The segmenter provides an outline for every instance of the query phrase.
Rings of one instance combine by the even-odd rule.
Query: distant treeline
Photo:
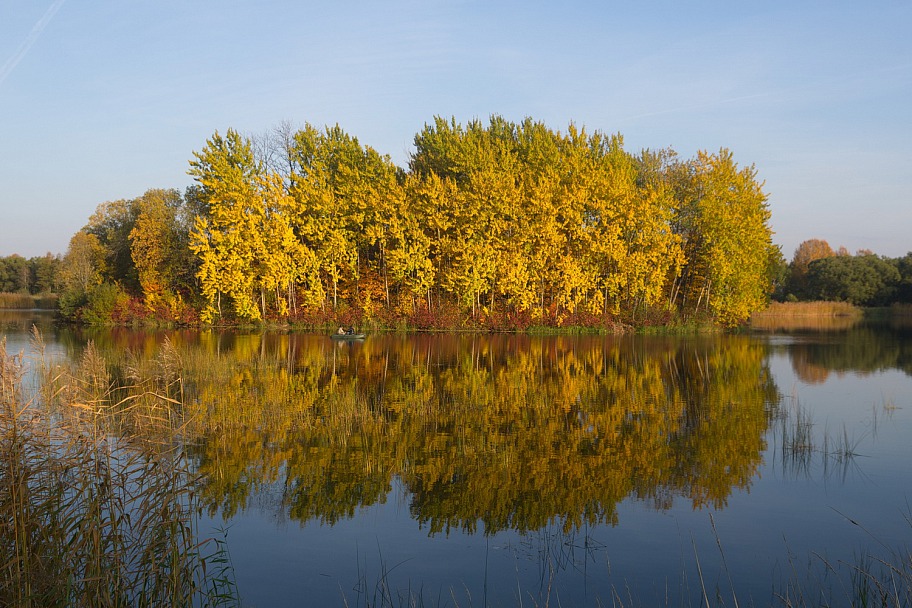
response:
[[[415,149],[405,170],[336,126],[321,129],[283,124],[263,136],[245,137],[233,130],[213,135],[189,163],[196,184],[182,194],[175,190],[151,190],[138,199],[105,202],[72,239],[60,270],[63,314],[87,322],[121,322],[144,318],[163,321],[219,323],[267,320],[312,323],[341,322],[440,327],[469,326],[514,329],[535,325],[668,323],[694,319],[732,325],[767,303],[783,258],[771,240],[767,199],[753,167],[739,168],[728,150],[681,160],[673,150],[626,152],[620,135],[589,133],[572,125],[563,133],[530,119],[515,124],[495,115],[486,123],[436,119],[414,136]]]
[[[54,309],[58,303],[55,295],[60,289],[58,277],[61,258],[48,253],[44,256],[27,259],[16,254],[0,258],[0,309],[26,309],[37,308]]]
[[[0,257],[0,293],[34,295],[56,293],[60,286],[58,280],[58,272],[61,261],[60,257],[47,252],[46,256],[27,258],[15,254],[7,257]]]
[[[860,306],[886,306],[896,303],[912,303],[912,251],[899,259],[879,256],[868,250],[861,250],[852,255],[843,246],[834,251],[827,241],[819,239],[810,239],[801,243],[796,250],[790,264],[781,266],[774,296],[779,301],[831,301],[846,302]]]

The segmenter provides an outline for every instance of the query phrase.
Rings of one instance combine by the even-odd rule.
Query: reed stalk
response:
[[[175,437],[174,417],[162,414],[177,401],[162,395],[160,378],[145,379],[131,389],[129,399],[113,391],[106,363],[91,344],[75,369],[54,374],[45,360],[38,361],[39,376],[59,384],[61,388],[26,393],[21,384],[28,368],[22,354],[10,355],[0,341],[0,579],[0,605],[30,606],[205,606],[237,603],[224,542],[201,540],[196,518],[195,477],[179,443],[166,439]],[[40,334],[33,332],[33,350],[43,359]]]

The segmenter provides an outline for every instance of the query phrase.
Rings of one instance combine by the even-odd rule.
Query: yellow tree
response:
[[[491,301],[498,268],[499,246],[504,229],[503,209],[515,205],[512,178],[503,165],[511,161],[504,152],[504,142],[491,137],[487,129],[477,120],[465,127],[437,118],[433,126],[428,125],[415,137],[416,151],[411,160],[412,172],[435,188],[452,183],[455,188],[454,195],[437,199],[442,204],[432,212],[436,228],[439,253],[438,278],[440,285],[475,315],[485,295]],[[439,184],[433,180],[443,179]]]
[[[560,138],[561,155],[560,162],[560,189],[555,207],[555,211],[562,247],[553,263],[555,303],[574,312],[581,304],[588,303],[590,308],[600,308],[602,303],[601,296],[598,286],[599,272],[599,259],[615,247],[616,237],[606,223],[606,196],[604,185],[604,176],[598,169],[600,138],[591,140],[585,131],[571,124],[566,134]]]
[[[134,226],[130,234],[131,254],[143,295],[145,305],[152,311],[163,305],[173,314],[177,313],[180,297],[176,289],[188,263],[186,235],[177,219],[182,200],[180,193],[175,190],[149,190],[140,198],[135,201],[138,213]]]
[[[259,183],[267,212],[262,216],[263,224],[260,229],[263,235],[263,248],[265,253],[260,269],[260,281],[264,292],[272,292],[275,300],[277,313],[281,318],[297,309],[297,284],[305,285],[303,305],[317,305],[323,300],[324,295],[319,278],[319,266],[317,257],[313,250],[297,237],[294,228],[297,201],[287,193],[282,176],[277,173],[272,173],[261,178]]]
[[[671,222],[675,208],[674,199],[665,192],[664,188],[638,184],[636,162],[623,148],[623,140],[618,134],[603,142],[604,154],[599,173],[602,179],[598,180],[604,191],[601,196],[606,201],[600,212],[599,237],[592,251],[599,256],[600,286],[604,291],[605,306],[617,314],[622,308],[631,313],[642,305],[655,305],[663,299],[670,275],[678,270],[683,261],[680,238],[671,231]]]
[[[265,255],[261,229],[263,225],[264,203],[258,187],[259,170],[252,153],[249,140],[242,138],[236,131],[229,129],[224,138],[216,132],[208,141],[202,152],[195,152],[189,173],[201,185],[206,212],[196,217],[191,234],[190,248],[198,256],[200,267],[198,273],[202,293],[208,304],[202,315],[203,321],[211,321],[222,315],[221,299],[224,294],[231,299],[235,314],[242,320],[260,320],[261,313],[254,296],[261,286],[257,270]]]
[[[296,172],[292,174],[290,191],[296,202],[295,231],[316,254],[322,274],[326,277],[334,308],[339,305],[340,288],[344,282],[357,288],[361,255],[360,247],[366,242],[365,229],[369,222],[368,216],[372,211],[371,204],[376,201],[375,191],[376,182],[387,178],[391,165],[386,157],[380,157],[374,150],[362,148],[358,140],[345,133],[338,125],[319,131],[311,125],[295,133],[290,156]]]
[[[567,247],[566,219],[563,212],[563,179],[568,170],[563,157],[563,136],[540,123],[527,118],[523,122],[518,134],[517,153],[522,168],[518,176],[521,192],[522,211],[516,224],[517,258],[522,257],[525,263],[516,263],[513,277],[508,276],[504,282],[512,292],[511,300],[521,311],[536,304],[535,315],[538,319],[544,316],[547,300],[555,295],[553,289],[558,283],[562,274],[558,268],[558,262]],[[505,268],[512,268],[505,262]]]
[[[383,253],[384,269],[396,284],[403,289],[403,296],[411,301],[412,308],[418,298],[427,298],[427,308],[431,309],[430,294],[436,280],[435,251],[439,251],[440,243],[437,236],[446,231],[446,221],[439,212],[441,198],[452,193],[440,178],[432,174],[426,180],[411,174],[407,177],[400,197],[388,199],[399,207],[390,210],[385,236]]]
[[[696,260],[687,260],[691,264],[695,263],[702,275],[699,283],[700,293],[697,297],[697,307],[703,300],[719,322],[729,325],[740,323],[767,303],[769,291],[769,265],[773,257],[772,232],[768,224],[770,217],[766,195],[756,177],[754,166],[739,169],[730,151],[724,149],[716,154],[699,153],[693,164],[699,195],[695,227],[701,238],[701,247]]]

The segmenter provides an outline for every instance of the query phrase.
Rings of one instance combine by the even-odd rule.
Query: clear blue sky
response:
[[[789,260],[800,241],[818,237],[853,251],[863,247],[894,258],[912,250],[912,2],[579,2],[415,0],[309,2],[214,0],[0,0],[0,255],[61,253],[100,202],[140,196],[147,188],[186,188],[188,162],[215,130],[259,134],[286,120],[297,126],[336,124],[404,167],[416,132],[436,115],[466,120],[499,114],[517,122],[528,115],[562,131],[570,121],[589,130],[623,134],[628,151],[671,146],[686,158],[701,150],[730,149],[739,165],[755,165],[768,193],[775,239]]]

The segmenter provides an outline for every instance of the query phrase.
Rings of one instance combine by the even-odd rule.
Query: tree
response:
[[[357,220],[353,218],[350,198],[345,196],[345,176],[354,173],[358,164],[356,159],[362,152],[360,145],[337,126],[321,132],[309,124],[294,136],[293,162],[300,172],[291,176],[291,193],[296,203],[294,221],[299,235],[316,253],[320,272],[327,277],[329,289],[319,289],[325,293],[331,293],[333,309],[338,306],[340,281],[357,275],[358,259],[357,239],[353,229]]]
[[[589,250],[600,257],[597,262],[600,276],[599,285],[604,292],[606,308],[616,313],[623,308],[632,313],[641,306],[655,305],[664,298],[669,277],[678,271],[684,261],[680,236],[673,233],[671,223],[676,207],[676,201],[663,186],[638,186],[636,160],[623,150],[623,140],[619,134],[606,140],[597,135],[592,138],[598,144],[591,147],[601,150],[594,180],[602,190],[594,199],[602,201],[600,208],[592,214],[593,219],[597,218],[597,237]]]
[[[103,278],[110,282],[117,282],[130,291],[140,293],[140,287],[136,270],[132,257],[130,235],[135,225],[139,210],[134,200],[121,199],[100,204],[90,218],[83,230],[96,236],[105,253],[105,261]]]
[[[390,159],[361,144],[337,125],[319,130],[309,124],[295,134],[288,165],[292,168],[290,192],[295,201],[293,226],[301,241],[316,254],[320,271],[326,282],[325,293],[332,295],[333,308],[338,307],[342,288],[348,288],[354,302],[358,297],[363,272],[370,270],[382,276],[386,271],[386,252],[388,248],[395,216],[405,208],[396,202],[401,200],[400,172]]]
[[[193,268],[188,249],[188,234],[180,222],[179,217],[183,203],[180,193],[176,190],[150,190],[133,203],[137,208],[137,217],[133,228],[130,233],[131,253],[146,306],[152,311],[164,306],[173,315],[178,314],[181,300],[179,292],[189,269]]]
[[[689,246],[685,246],[689,297],[697,311],[703,303],[724,326],[740,323],[769,300],[769,264],[774,257],[767,196],[756,178],[756,170],[753,166],[741,169],[736,164],[730,151],[724,149],[716,154],[699,153],[691,165],[692,173],[691,200],[686,202],[683,221]]]
[[[817,239],[809,239],[799,244],[794,253],[790,267],[790,273],[787,290],[799,298],[807,298],[807,276],[809,266],[813,261],[837,255],[825,240]]]
[[[60,290],[59,269],[61,261],[59,256],[55,256],[49,252],[44,256],[30,259],[31,274],[33,281],[31,285],[31,292],[34,294],[43,294],[56,293]]]
[[[102,277],[105,266],[106,249],[100,244],[98,237],[94,234],[81,230],[71,238],[67,251],[60,264],[60,276],[62,291],[59,302],[61,312],[65,317],[74,318],[78,315],[80,308],[86,305],[90,294],[93,289],[102,284]]]
[[[222,316],[221,298],[223,294],[230,298],[236,315],[242,320],[260,320],[261,314],[253,295],[258,285],[256,267],[264,254],[261,228],[264,211],[263,201],[258,190],[257,181],[261,174],[252,152],[249,140],[242,138],[236,131],[229,129],[224,138],[216,132],[201,152],[195,153],[189,174],[195,178],[201,187],[199,198],[207,212],[196,217],[194,226],[190,234],[190,248],[199,258],[198,276],[202,293],[208,303],[202,314],[203,320],[210,321]]]
[[[860,256],[834,256],[816,260],[809,265],[807,279],[809,296],[813,299],[849,302],[856,305],[867,306],[885,305],[892,301],[897,287],[901,281],[901,276],[896,264],[874,255],[862,255]]]
[[[304,304],[315,304],[322,300],[323,294],[319,279],[319,266],[316,254],[298,238],[294,231],[295,201],[285,190],[281,176],[275,172],[261,180],[266,209],[263,227],[265,256],[261,271],[261,280],[264,290],[271,290],[274,294],[278,314],[283,317],[290,311],[296,310],[297,304],[295,286],[299,283],[306,284]]]
[[[22,257],[16,254],[4,258],[0,258],[0,292],[9,293],[29,293],[30,279],[30,274],[28,262]]]
[[[904,303],[912,304],[912,252],[908,252],[904,257],[896,259],[896,265],[900,275],[900,281],[897,287],[896,297],[896,301]]]

